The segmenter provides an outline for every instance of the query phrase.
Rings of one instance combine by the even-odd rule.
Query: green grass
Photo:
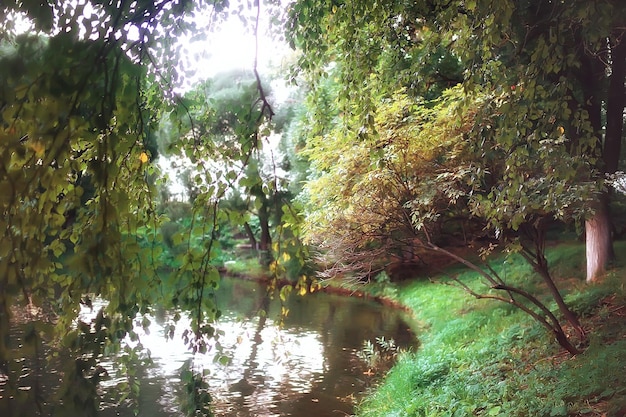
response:
[[[227,274],[255,279],[267,277],[268,273],[267,268],[265,268],[261,265],[256,257],[240,257],[233,261],[226,262],[224,265]]]
[[[559,347],[549,333],[524,313],[510,306],[490,300],[476,300],[458,288],[422,280],[409,282],[397,287],[399,301],[413,310],[421,325],[420,348],[415,352],[403,354],[383,383],[359,406],[358,415],[364,417],[403,416],[617,416],[626,409],[626,315],[626,266],[618,263],[602,284],[588,285],[584,283],[584,247],[581,243],[550,248],[549,261],[570,306],[580,315],[589,333],[589,346],[584,353],[572,358]],[[492,263],[506,279],[542,292],[542,285],[522,259],[512,258]],[[478,285],[479,277],[455,267],[449,274],[462,274],[463,279],[471,285]],[[620,242],[616,247],[616,253],[626,253],[626,242]]]

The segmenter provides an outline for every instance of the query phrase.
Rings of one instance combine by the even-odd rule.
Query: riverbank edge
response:
[[[589,331],[590,343],[583,354],[571,357],[538,325],[518,310],[476,299],[460,291],[454,292],[452,286],[432,284],[437,279],[406,282],[398,287],[398,299],[413,312],[416,319],[425,324],[420,336],[420,350],[401,357],[379,386],[359,405],[356,416],[363,417],[406,416],[485,416],[626,417],[626,259],[618,259],[602,282],[595,284],[584,284],[584,245],[567,243],[551,249],[550,262],[571,302]],[[626,253],[626,241],[616,243],[616,253]],[[457,269],[447,273],[459,274]]]
[[[410,307],[397,300],[390,297],[375,295],[363,290],[334,285],[327,280],[321,283],[313,290],[309,288],[309,293],[320,292],[349,297],[359,298],[368,301],[374,302],[383,306],[403,311],[405,313],[413,316],[414,312]],[[219,268],[220,273],[227,277],[237,279],[256,282],[265,285],[274,285],[279,289],[286,286],[290,286],[295,289],[298,284],[285,278],[278,278],[267,275],[255,276],[229,271],[225,268]]]
[[[435,282],[445,281],[445,275],[473,274],[454,267],[428,279],[414,279],[395,284],[387,284],[395,293],[389,304],[405,311],[419,324],[420,346],[417,351],[400,355],[399,360],[372,392],[357,406],[356,415],[360,417],[413,416],[465,416],[516,417],[538,416],[571,417],[626,417],[626,266],[624,258],[608,272],[613,278],[594,285],[584,283],[584,246],[579,243],[565,243],[549,249],[549,261],[559,285],[582,316],[583,323],[590,331],[590,345],[582,355],[571,357],[559,347],[545,330],[519,311],[489,300],[477,300],[455,287]],[[328,285],[322,290],[348,296],[360,295],[377,303],[386,297],[372,296],[366,291],[381,292],[380,284],[372,283],[361,291]],[[507,264],[508,278],[528,279],[533,274],[526,263],[512,258],[493,259]],[[616,253],[626,253],[626,242],[616,242]],[[286,280],[275,281],[278,285],[296,285]],[[271,284],[274,278],[266,276],[262,279]],[[252,279],[244,274],[237,274],[240,278]]]

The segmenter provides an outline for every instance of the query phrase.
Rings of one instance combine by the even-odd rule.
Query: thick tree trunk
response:
[[[626,77],[626,37],[615,35],[611,41],[611,73],[607,98],[606,123],[606,131],[604,141],[603,153],[604,169],[606,173],[610,174],[615,173],[618,169],[619,159],[621,152],[623,130],[624,112],[624,108],[626,101],[626,89],[625,85]]]
[[[593,216],[586,220],[585,226],[586,236],[586,241],[587,283],[595,282],[601,279],[605,271],[608,264],[613,259],[613,249],[611,235],[611,225],[608,210],[608,206],[606,198],[601,198],[596,207]]]
[[[606,123],[606,129],[603,146],[603,173],[611,174],[617,171],[622,141],[625,98],[626,64],[626,39],[616,35],[611,40],[611,72],[607,96]],[[610,193],[603,193],[594,210],[594,215],[586,221],[586,238],[587,282],[594,282],[600,280],[608,264],[614,257],[611,233],[612,227],[609,207],[610,195]]]

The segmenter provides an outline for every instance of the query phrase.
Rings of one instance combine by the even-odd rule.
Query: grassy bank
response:
[[[395,286],[392,291],[401,303],[413,310],[422,327],[419,351],[403,355],[378,389],[360,405],[358,415],[362,417],[409,416],[626,416],[626,265],[623,258],[626,253],[626,242],[620,242],[616,247],[619,262],[601,285],[584,284],[584,248],[581,244],[562,245],[551,250],[549,256],[555,277],[572,309],[581,315],[583,323],[589,333],[589,346],[583,354],[572,358],[558,346],[549,333],[526,314],[508,305],[490,300],[477,300],[456,287],[431,282],[427,279],[418,279]],[[501,259],[492,263],[508,280],[542,293],[542,284],[522,259]],[[473,285],[478,283],[478,277],[460,268],[447,270],[447,276],[462,274],[465,281]],[[435,280],[446,283],[445,275]]]

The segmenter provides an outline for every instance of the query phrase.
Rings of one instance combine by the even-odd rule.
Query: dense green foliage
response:
[[[157,204],[155,180],[159,175],[151,161],[156,158],[155,135],[164,116],[170,114],[179,132],[198,116],[188,101],[174,92],[182,79],[174,63],[181,44],[175,44],[176,35],[194,29],[188,17],[197,6],[217,20],[225,7],[221,2],[167,1],[71,3],[4,2],[0,10],[2,17],[0,44],[3,73],[0,89],[0,146],[2,158],[0,173],[2,224],[0,256],[0,367],[7,380],[3,385],[2,408],[12,415],[27,415],[54,410],[55,415],[94,415],[98,407],[97,385],[106,372],[98,365],[102,355],[120,355],[122,379],[119,387],[123,399],[137,394],[134,364],[143,350],[140,343],[131,348],[120,342],[126,338],[137,341],[133,323],[149,326],[148,315],[156,305],[190,312],[191,324],[185,338],[192,352],[206,353],[208,338],[214,337],[213,321],[220,316],[211,295],[218,284],[217,245],[219,226],[226,221],[226,214],[219,210],[219,202],[257,147],[251,140],[272,110],[264,100],[259,113],[244,125],[233,112],[242,146],[234,156],[241,164],[201,183],[194,209],[177,234],[176,219],[169,221]],[[58,345],[66,358],[62,363],[63,380],[61,386],[41,391],[41,374],[58,365],[52,357],[42,360],[43,345]],[[192,134],[179,137],[177,153],[200,161],[217,141],[201,141],[201,132],[192,129]],[[77,321],[81,305],[91,307],[100,299],[106,301],[91,321]],[[23,369],[22,357],[34,359],[37,364],[29,379]],[[15,339],[16,326],[27,326],[22,335]],[[207,129],[220,129],[205,120]],[[203,387],[193,376],[189,383]],[[263,94],[260,86],[251,93]],[[166,271],[165,263],[177,267]],[[224,99],[223,106],[234,106]],[[24,384],[35,389],[20,389]]]
[[[289,28],[292,42],[304,50],[299,66],[311,77],[313,85],[323,88],[323,78],[329,76],[338,79],[340,127],[357,142],[369,135],[377,136],[376,116],[399,89],[406,89],[418,97],[431,98],[442,92],[441,88],[433,90],[432,75],[448,81],[448,86],[462,82],[468,99],[467,111],[475,112],[471,129],[466,136],[484,169],[474,172],[473,187],[482,189],[484,198],[475,199],[474,213],[486,221],[492,230],[513,230],[546,217],[570,217],[586,222],[588,245],[588,280],[598,277],[612,256],[608,206],[609,194],[604,193],[603,174],[617,171],[623,135],[624,81],[626,77],[622,21],[625,12],[623,4],[615,1],[590,4],[583,1],[566,4],[538,1],[434,1],[416,5],[398,1],[368,3],[353,1],[332,5],[316,2],[297,2],[290,10]],[[488,162],[497,159],[502,164],[497,170]],[[578,201],[567,201],[576,193]],[[462,77],[448,75],[463,71]]]
[[[585,342],[584,329],[565,303],[551,275],[545,254],[546,234],[555,221],[586,226],[588,281],[598,278],[613,256],[608,184],[604,174],[616,172],[623,136],[624,83],[623,28],[620,23],[625,11],[618,2],[560,4],[544,1],[437,1],[411,6],[402,1],[367,3],[352,1],[337,5],[297,1],[290,10],[289,28],[292,42],[304,50],[299,66],[310,78],[317,129],[309,138],[306,153],[316,171],[308,187],[307,237],[320,247],[330,275],[349,271],[368,279],[392,261],[422,262],[424,249],[459,260],[458,254],[441,246],[473,246],[483,257],[498,245],[505,250],[520,253],[543,279],[557,303],[561,316],[576,329],[581,343]],[[514,304],[544,324],[572,354],[580,350],[565,339],[559,319],[533,294],[511,285],[495,270],[484,270],[466,259],[466,265],[482,273],[488,287],[504,291],[499,300]],[[334,81],[338,93],[329,113],[324,98]],[[448,79],[448,90],[432,79]],[[333,152],[335,148],[342,152],[338,160]],[[416,89],[414,80],[424,83]]]

